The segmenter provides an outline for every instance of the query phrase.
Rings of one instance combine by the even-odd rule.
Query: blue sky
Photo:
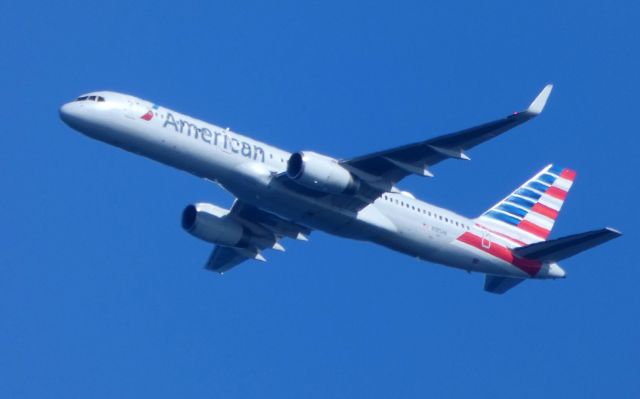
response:
[[[417,397],[640,397],[640,344],[637,244],[638,149],[637,118],[640,62],[637,2],[510,2],[446,2],[446,6],[416,2],[201,2],[183,1],[41,2],[21,1],[0,5],[0,60],[3,118],[0,164],[5,188],[1,197],[0,310],[0,398],[267,397],[282,398]],[[434,167],[435,179],[411,177],[401,184],[420,198],[475,217],[551,161],[578,170],[578,177],[552,235],[556,237],[604,226],[617,227],[624,237],[562,263],[570,275],[565,281],[527,282],[502,297],[484,293],[482,276],[417,261],[377,246],[314,233],[310,242],[288,242],[286,253],[269,253],[269,263],[248,263],[221,277],[201,269],[211,248],[180,230],[179,215],[185,204],[204,199],[228,207],[233,199],[217,187],[189,175],[86,138],[59,121],[58,106],[81,93],[102,88],[130,93],[294,151],[308,149],[346,158],[454,131],[524,108],[549,81],[556,86],[543,116],[471,152],[472,162],[449,161]]]

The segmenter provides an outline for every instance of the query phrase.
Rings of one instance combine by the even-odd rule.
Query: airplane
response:
[[[347,238],[375,243],[421,260],[485,274],[484,290],[500,295],[527,279],[560,279],[567,275],[558,262],[622,235],[616,229],[605,228],[553,239],[549,235],[576,175],[574,170],[550,164],[477,218],[468,218],[418,199],[396,185],[408,175],[433,176],[429,168],[448,159],[470,160],[467,151],[539,115],[545,107],[553,86],[547,84],[527,109],[487,123],[422,141],[347,159],[338,159],[311,151],[289,152],[137,97],[112,91],[98,91],[84,94],[60,107],[60,117],[70,127],[90,137],[187,172],[216,183],[236,197],[230,210],[204,201],[187,205],[182,214],[181,225],[188,233],[215,246],[204,268],[221,274],[249,259],[266,261],[263,253],[268,249],[285,251],[281,241],[285,238],[307,241],[312,229]]]

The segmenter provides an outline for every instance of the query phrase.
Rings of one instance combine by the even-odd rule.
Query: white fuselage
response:
[[[410,194],[393,189],[356,213],[331,204],[330,197],[303,195],[280,184],[273,177],[285,172],[290,153],[223,128],[213,125],[135,97],[113,92],[97,92],[89,95],[104,97],[106,101],[75,101],[63,105],[60,112],[64,121],[72,127],[91,137],[216,182],[241,200],[285,219],[307,227],[354,239],[370,241],[417,258],[466,270],[522,278],[550,278],[561,277],[553,264],[543,265],[535,275],[527,274],[495,250],[514,247],[512,242],[477,225],[474,221],[447,210],[413,198]],[[480,248],[463,243],[459,239],[464,233],[482,237]]]

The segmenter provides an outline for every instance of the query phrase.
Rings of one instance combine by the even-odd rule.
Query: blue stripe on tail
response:
[[[548,186],[545,185],[537,181],[532,181],[526,185],[528,186],[528,187],[539,191],[543,193],[548,189]]]
[[[524,188],[520,188],[514,193],[525,197],[526,197],[537,202],[537,201],[541,196],[541,194],[539,194],[531,190]]]
[[[537,179],[549,185],[552,185],[555,181],[557,179],[553,175],[547,174],[546,173],[542,175]]]
[[[504,203],[496,207],[495,209],[501,210],[511,214],[522,218],[526,216],[528,212],[528,211],[522,209],[515,206]]]
[[[528,209],[532,208],[535,204],[536,203],[521,197],[511,196],[506,199],[506,201],[507,201],[520,206],[524,207]]]
[[[499,220],[512,225],[516,226],[520,223],[520,219],[513,217],[503,213],[491,210],[487,212],[486,211],[485,216],[486,216],[492,217],[491,218]]]
[[[548,172],[552,173],[558,176],[560,176],[560,175],[564,169],[563,167],[557,166],[555,165],[548,169]]]

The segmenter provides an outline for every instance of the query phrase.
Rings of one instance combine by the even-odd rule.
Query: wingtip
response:
[[[540,114],[543,110],[553,88],[553,84],[547,84],[538,95],[530,105],[527,110],[527,112],[535,115]]]
[[[614,234],[617,238],[617,236],[621,236],[623,234],[620,231],[611,227],[606,227],[605,230],[609,231],[609,232]]]

